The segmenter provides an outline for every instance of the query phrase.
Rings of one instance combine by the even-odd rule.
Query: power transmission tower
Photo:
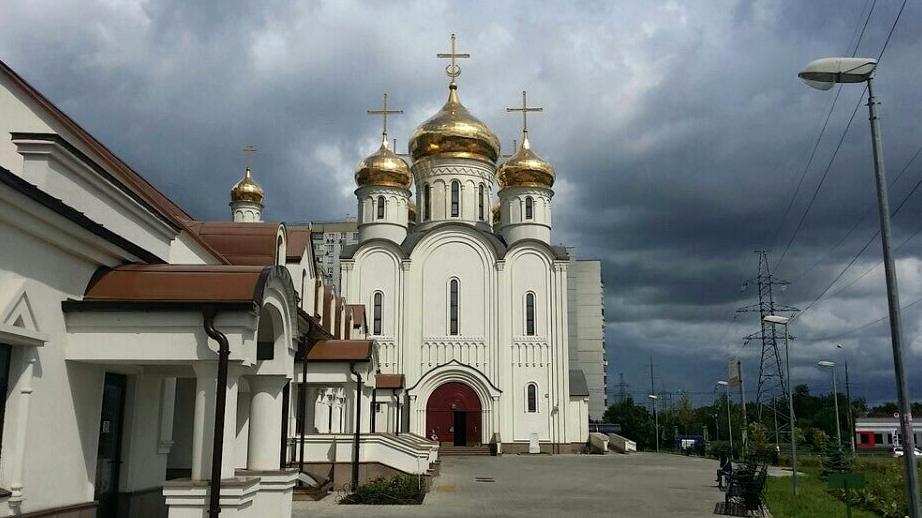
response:
[[[625,383],[623,373],[619,373],[619,383],[617,384],[618,390],[618,395],[619,403],[623,403],[627,398],[628,390],[630,386],[629,384]]]
[[[782,363],[784,359],[779,352],[779,342],[783,342],[785,336],[777,331],[775,326],[764,321],[765,316],[784,314],[790,316],[799,311],[796,307],[780,304],[775,301],[775,288],[782,292],[790,282],[775,278],[770,270],[767,251],[757,249],[759,256],[758,275],[743,284],[743,290],[754,284],[757,288],[759,303],[739,308],[738,313],[759,313],[760,330],[745,337],[743,342],[747,345],[753,341],[761,342],[761,355],[756,397],[755,401],[759,412],[759,420],[762,421],[762,409],[766,404],[766,400],[770,398],[771,402],[770,407],[776,415],[774,416],[783,426],[791,424],[785,405],[775,405],[778,397],[786,394],[787,386]]]

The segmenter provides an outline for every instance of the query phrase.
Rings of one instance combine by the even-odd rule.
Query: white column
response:
[[[175,407],[176,377],[167,377],[162,379],[161,384],[161,394],[160,425],[158,447],[158,453],[163,454],[169,454],[171,448],[174,442],[172,437]]]
[[[286,376],[278,375],[249,376],[248,380],[251,391],[251,400],[247,458],[247,470],[267,471],[280,469],[280,446],[282,411],[282,401],[281,392],[287,380]]]
[[[193,441],[192,480],[210,480],[216,399],[217,379],[217,361],[197,361],[192,364],[196,375],[196,389],[193,425]],[[225,413],[223,450],[221,475],[222,479],[234,477],[234,447],[236,434],[237,382],[239,374],[235,365],[230,365],[228,371]]]
[[[32,384],[34,372],[34,366],[37,360],[37,349],[32,347],[22,349],[23,368],[17,381],[16,386],[20,394],[19,409],[16,425],[15,445],[13,451],[10,470],[11,476],[11,495],[9,499],[9,506],[18,512],[24,498],[23,493],[23,472],[25,456],[26,442],[28,435],[27,425],[29,414],[29,405],[33,389]]]

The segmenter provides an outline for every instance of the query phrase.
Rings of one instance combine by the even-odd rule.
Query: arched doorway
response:
[[[480,400],[472,388],[462,382],[447,382],[435,389],[428,399],[426,409],[426,436],[431,439],[435,436],[440,443],[460,446],[481,445],[481,419],[482,409]]]

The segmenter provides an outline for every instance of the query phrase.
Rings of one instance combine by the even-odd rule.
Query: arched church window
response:
[[[460,183],[456,180],[451,182],[451,217],[458,217],[460,212]]]
[[[538,411],[538,407],[537,403],[538,399],[537,394],[537,385],[534,383],[528,383],[526,391],[527,400],[526,405],[527,403],[526,411],[529,413],[535,413]]]
[[[377,219],[381,220],[385,218],[385,207],[386,201],[383,195],[377,198]]]
[[[423,189],[424,195],[424,220],[431,220],[431,187],[429,184],[425,184]]]
[[[525,306],[525,331],[527,336],[535,336],[535,294],[530,292],[526,294]]]
[[[484,185],[480,183],[479,187],[478,208],[478,216],[481,221],[485,220],[484,209],[485,204],[484,197]]]
[[[525,197],[525,220],[533,220],[533,207],[534,203],[532,197]]]
[[[373,322],[372,333],[375,335],[381,335],[382,333],[383,296],[383,293],[379,291],[374,293],[373,304]]]
[[[451,279],[449,287],[449,335],[454,336],[459,335],[459,283],[458,279]]]

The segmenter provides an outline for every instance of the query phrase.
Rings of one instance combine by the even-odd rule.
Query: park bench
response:
[[[718,514],[737,516],[749,516],[753,513],[757,512],[764,515],[764,503],[763,494],[767,472],[767,465],[745,465],[732,470],[727,479],[727,486],[725,494],[725,501],[714,510]]]

